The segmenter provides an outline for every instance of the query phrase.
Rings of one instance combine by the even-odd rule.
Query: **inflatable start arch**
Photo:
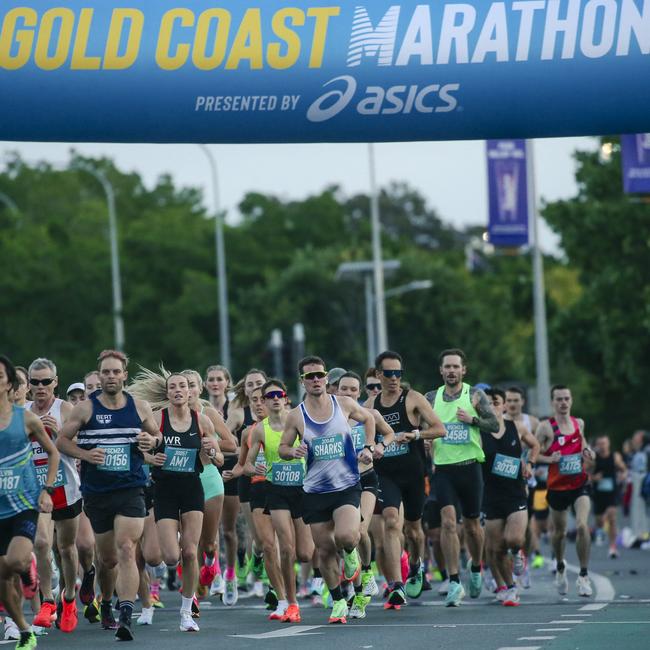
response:
[[[639,132],[650,132],[650,0],[434,0],[357,0],[353,1],[255,0],[124,0],[118,8],[103,0],[3,0],[0,10],[0,139],[50,141],[173,142],[328,142],[512,138]]]

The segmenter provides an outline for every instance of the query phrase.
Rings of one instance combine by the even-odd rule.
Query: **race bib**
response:
[[[312,446],[314,459],[318,461],[324,461],[342,458],[345,456],[344,442],[342,434],[334,434],[314,439]]]
[[[106,453],[103,463],[97,466],[99,470],[103,471],[120,472],[130,471],[130,444],[122,444],[120,445],[100,445],[98,448],[104,449]]]
[[[22,476],[24,469],[24,465],[0,469],[0,495],[5,496],[22,491],[21,490],[22,484]]]
[[[408,454],[409,450],[409,446],[408,443],[401,443],[394,440],[389,445],[385,446],[383,458],[387,458],[400,456]],[[400,435],[398,432],[394,435]],[[383,442],[383,436],[382,439]]]
[[[354,444],[355,451],[359,452],[364,448],[365,444],[365,428],[363,424],[359,424],[351,428],[351,432]]]
[[[48,465],[35,466],[37,479],[40,487],[42,488],[46,483],[48,470]],[[61,487],[67,484],[65,473],[62,467],[59,467],[56,474],[56,479],[52,487]]]
[[[444,425],[447,433],[442,439],[442,443],[458,445],[470,443],[470,425],[462,422],[456,422],[452,423],[445,423]]]
[[[302,486],[304,478],[304,467],[303,463],[272,463],[271,481],[274,485],[285,486]]]
[[[259,466],[266,468],[266,457],[263,451],[261,449],[258,453],[256,457],[255,464],[256,467]]]
[[[582,461],[581,454],[569,454],[571,455],[562,456],[559,462],[559,472],[563,475],[574,475],[582,473]]]
[[[511,479],[518,479],[520,467],[521,462],[520,458],[513,457],[500,454],[496,454],[492,468],[492,473],[498,476]]]
[[[613,492],[615,488],[614,479],[610,477],[607,477],[602,479],[597,482],[597,491],[602,492]]]
[[[164,450],[166,456],[166,460],[161,469],[169,471],[185,473],[190,473],[195,471],[196,461],[197,449],[192,449],[169,447]]]

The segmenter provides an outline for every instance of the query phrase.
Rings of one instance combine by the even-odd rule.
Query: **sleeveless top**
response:
[[[319,422],[310,417],[304,402],[299,405],[304,424],[303,440],[307,446],[306,475],[302,486],[306,493],[328,493],[342,491],[356,485],[360,479],[356,454],[350,428],[336,397],[330,395],[332,406],[332,415],[326,422]]]
[[[602,494],[615,492],[616,488],[616,468],[614,460],[614,453],[610,451],[609,457],[603,457],[597,454],[596,456],[594,473],[602,473],[602,478],[594,484],[596,492]]]
[[[242,425],[234,433],[238,446],[241,446],[241,436],[245,429],[256,422],[252,416],[252,412],[249,406],[243,407],[244,415],[244,420]],[[231,452],[227,452],[225,456],[224,463],[219,469],[220,472],[233,469],[238,462],[238,454]],[[224,421],[226,418],[227,406],[228,402],[224,407]],[[248,477],[239,477],[244,479],[248,480]]]
[[[82,460],[81,465],[81,489],[84,494],[100,494],[122,489],[142,487],[146,484],[143,454],[138,448],[136,437],[141,431],[142,423],[133,398],[129,393],[123,392],[126,402],[125,406],[119,409],[108,409],[99,401],[97,392],[89,397],[93,410],[91,417],[78,432],[78,447],[89,450],[100,447],[106,450],[106,456],[103,465],[95,465]]]
[[[374,461],[375,471],[380,474],[407,474],[412,472],[417,475],[425,475],[425,455],[424,444],[422,440],[414,441],[403,443],[394,441],[385,448],[383,458]],[[406,399],[409,389],[403,389],[401,394],[393,404],[384,407],[381,403],[381,393],[374,398],[373,408],[378,411],[386,422],[396,434],[411,431],[418,427],[409,420],[406,408]],[[383,441],[383,437],[378,433],[376,437],[378,442]]]
[[[32,461],[32,448],[25,429],[24,414],[24,408],[12,404],[12,415],[8,427],[0,431],[0,519],[8,519],[26,510],[38,510],[38,500],[41,489],[37,480],[36,469]]]
[[[165,462],[162,467],[152,467],[151,474],[155,481],[165,480],[169,479],[174,480],[181,478],[196,477],[204,470],[200,457],[202,435],[199,424],[198,412],[190,408],[191,420],[189,428],[183,432],[179,432],[173,429],[169,415],[169,408],[161,410],[161,421],[160,430],[163,435],[163,445],[162,450],[167,456]]]
[[[74,504],[82,498],[80,487],[80,479],[76,467],[76,460],[60,452],[60,461],[54,485],[55,489],[51,497],[53,504],[53,510],[63,509]],[[36,468],[37,479],[41,488],[45,485],[48,469],[48,456],[37,440],[32,438],[33,462]],[[62,426],[61,407],[63,400],[56,398],[47,413],[57,421],[59,428]],[[47,433],[51,440],[55,439],[54,433],[49,427],[45,427]],[[33,412],[34,403],[30,402],[26,409]]]
[[[490,432],[481,432],[485,461],[483,465],[484,487],[484,494],[486,501],[514,499],[526,499],[526,484],[523,478],[522,463],[522,447],[515,423],[509,420],[505,420],[505,430],[503,436],[497,439]]]
[[[278,451],[283,431],[275,431],[271,426],[268,417],[262,421],[264,433],[263,452],[265,457],[266,475],[266,480],[275,485],[298,487],[303,485],[305,464],[304,459],[285,460],[280,457]],[[300,441],[297,437],[293,446],[296,447],[300,445]]]
[[[583,468],[582,453],[582,436],[577,418],[570,418],[574,428],[573,432],[567,435],[562,434],[556,419],[552,417],[548,420],[554,434],[554,440],[544,455],[551,455],[557,451],[562,455],[560,461],[549,465],[549,472],[547,484],[549,490],[561,491],[579,489],[587,482],[587,476]]]

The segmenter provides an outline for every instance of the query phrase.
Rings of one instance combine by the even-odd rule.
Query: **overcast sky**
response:
[[[228,221],[236,221],[237,205],[247,191],[257,191],[290,199],[301,199],[332,184],[339,184],[346,193],[367,192],[369,182],[367,146],[362,144],[307,144],[303,145],[211,145],[219,170],[222,206],[228,211]],[[420,191],[445,221],[457,226],[487,223],[487,186],[484,141],[376,144],[377,179],[381,186],[394,180],[405,181]],[[211,179],[207,159],[196,145],[57,144],[0,142],[3,153],[16,149],[27,161],[46,160],[53,162],[67,162],[72,146],[85,156],[110,156],[122,171],[138,171],[149,187],[161,173],[170,173],[178,185],[203,187],[206,204],[211,208],[213,204]],[[576,149],[595,149],[597,140],[591,138],[561,138],[534,141],[537,192],[540,198],[549,201],[571,197],[576,193],[573,153]],[[545,252],[558,253],[558,239],[543,223],[541,229],[542,244]]]

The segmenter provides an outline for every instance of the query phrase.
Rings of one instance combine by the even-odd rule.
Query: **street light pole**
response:
[[[379,199],[376,183],[374,145],[369,142],[368,149],[370,184],[370,195],[373,265],[373,272],[375,295],[376,353],[386,350],[388,346],[384,289],[384,274],[382,258],[380,222]]]
[[[375,323],[374,312],[375,307],[374,303],[372,275],[366,273],[364,276],[364,282],[366,313],[367,363],[368,367],[374,366],[375,358],[377,354],[376,347]]]
[[[199,145],[208,159],[211,170],[215,218],[215,240],[218,289],[219,328],[221,361],[232,373],[230,344],[226,268],[224,237],[224,219],[221,209],[217,165],[211,150],[205,145]]]

